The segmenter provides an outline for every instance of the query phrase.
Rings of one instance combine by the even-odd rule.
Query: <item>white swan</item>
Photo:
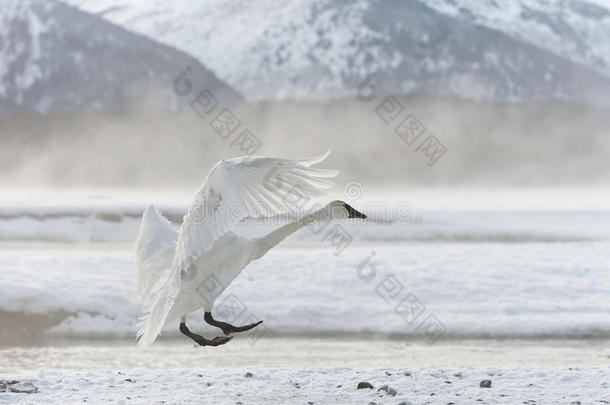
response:
[[[154,342],[164,325],[170,321],[181,318],[180,331],[203,346],[216,346],[227,343],[232,337],[219,337],[209,340],[190,331],[185,324],[185,316],[203,307],[205,321],[222,329],[225,335],[251,329],[261,322],[238,327],[214,319],[211,314],[215,300],[251,261],[260,258],[281,241],[304,226],[320,219],[337,218],[367,218],[343,201],[333,201],[321,209],[304,216],[260,238],[250,238],[231,232],[231,228],[246,217],[266,217],[288,212],[291,208],[284,197],[296,190],[304,196],[317,197],[334,184],[328,179],[336,176],[339,172],[311,167],[328,157],[329,151],[320,157],[297,161],[273,158],[247,156],[220,161],[211,170],[184,217],[181,229],[177,233],[165,218],[151,205],[145,210],[136,245],[136,255],[138,271],[138,297],[144,304],[147,315],[142,320],[138,334],[139,345],[148,345]],[[160,288],[154,289],[159,282]]]

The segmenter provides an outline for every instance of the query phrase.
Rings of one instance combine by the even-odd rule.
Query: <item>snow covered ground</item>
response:
[[[164,369],[189,368],[241,368],[255,366],[267,368],[281,368],[328,367],[341,366],[355,368],[389,367],[394,368],[406,367],[415,368],[430,366],[445,368],[503,366],[568,366],[573,367],[606,366],[610,364],[610,346],[607,339],[469,339],[439,340],[434,345],[399,338],[389,339],[350,336],[342,337],[269,337],[263,336],[253,345],[247,334],[238,334],[230,343],[217,348],[199,347],[183,336],[173,339],[163,339],[146,348],[136,347],[133,339],[56,339],[41,345],[0,346],[0,374],[26,373],[43,368],[85,371],[104,369],[130,369],[141,368]]]
[[[358,369],[344,367],[314,368],[174,369],[159,370],[143,369],[87,371],[43,370],[25,375],[4,376],[4,378],[31,382],[39,389],[34,394],[0,393],[0,404],[34,404],[103,403],[126,404],[184,404],[188,403],[227,404],[384,404],[600,404],[610,402],[610,367],[515,367],[459,368],[442,368],[428,367],[417,369],[394,368]],[[369,383],[370,388],[357,388],[360,383]]]
[[[428,338],[434,340],[441,336],[607,336],[610,332],[608,289],[610,285],[610,256],[610,243],[601,241],[580,241],[576,242],[541,242],[519,243],[419,242],[388,244],[353,244],[336,256],[330,246],[310,246],[276,249],[260,260],[251,264],[216,302],[219,317],[241,324],[253,316],[265,320],[260,333],[278,334],[387,333],[425,337],[423,321],[438,322],[439,331]],[[134,259],[130,250],[92,249],[70,250],[35,250],[19,248],[0,252],[0,306],[2,315],[21,314],[21,329],[33,318],[32,333],[65,336],[132,337],[141,308],[134,297],[135,281]],[[165,335],[177,335],[177,323],[166,327]],[[194,313],[191,318],[192,325],[201,324],[202,313]],[[35,322],[38,316],[57,322]]]
[[[499,189],[491,192],[478,189],[454,190],[434,189],[412,189],[408,195],[395,194],[382,191],[366,190],[375,200],[351,199],[345,194],[335,193],[336,198],[344,199],[368,215],[370,219],[365,223],[346,222],[341,224],[358,240],[364,242],[395,242],[417,240],[464,240],[503,241],[610,240],[610,191],[598,188],[536,189]],[[174,194],[132,193],[102,193],[93,191],[88,193],[46,192],[29,193],[18,190],[12,190],[0,196],[0,242],[49,242],[86,244],[95,242],[133,244],[136,236],[142,213],[148,204],[154,203],[171,221],[179,224],[192,197],[191,193]],[[300,232],[286,241],[319,241],[320,237],[309,232]],[[364,186],[356,182],[355,187],[357,196],[364,193]],[[280,222],[271,220],[263,230],[278,226]],[[245,225],[240,228],[247,233],[249,226]]]
[[[371,206],[363,208],[373,219],[367,224],[342,223],[353,239],[343,250],[306,228],[248,267],[220,298],[216,315],[239,325],[254,317],[265,320],[259,327],[218,348],[198,348],[177,333],[177,324],[168,325],[159,341],[147,349],[137,349],[133,338],[140,307],[134,298],[135,272],[132,245],[145,202],[140,198],[8,196],[0,197],[0,404],[77,403],[150,404],[452,404],[601,404],[610,402],[610,301],[607,296],[610,286],[610,212],[603,208],[606,200],[584,193],[567,193],[585,198],[579,202],[554,193],[532,205],[523,194],[445,196],[433,192],[412,204],[391,203],[389,212]],[[179,221],[188,195],[157,204],[171,219]],[[219,331],[203,325],[201,312],[189,317],[190,326],[212,338]],[[241,232],[267,232],[274,224],[243,224]],[[369,382],[374,388],[356,388],[360,382]],[[519,199],[507,200],[507,195],[519,195]]]
[[[417,337],[434,343],[438,339],[476,337],[606,337],[610,335],[610,301],[607,296],[610,286],[610,211],[566,205],[566,199],[558,199],[552,210],[525,210],[503,206],[496,210],[449,209],[437,206],[421,212],[409,204],[392,203],[385,208],[362,205],[372,220],[366,223],[340,222],[353,241],[338,247],[321,232],[304,229],[249,266],[217,301],[216,315],[231,322],[242,323],[253,317],[265,320],[257,330],[267,336],[320,336],[337,335]],[[135,298],[135,266],[132,247],[144,202],[139,199],[94,197],[82,198],[3,197],[0,203],[0,318],[4,324],[0,336],[5,341],[24,339],[23,331],[34,337],[133,337],[140,307]],[[182,197],[159,204],[163,212],[179,220],[185,207],[175,201],[189,201]],[[267,232],[275,224],[245,224],[239,229],[244,232]],[[201,323],[201,313],[192,314],[190,322],[196,330]],[[163,336],[177,336],[177,324],[170,324]]]

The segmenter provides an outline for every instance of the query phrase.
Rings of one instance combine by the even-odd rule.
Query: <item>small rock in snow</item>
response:
[[[245,375],[246,378],[250,378],[253,377],[253,374],[250,372],[246,372]]]
[[[359,382],[357,386],[357,389],[364,389],[366,388],[371,389],[375,388],[368,382]]]
[[[386,384],[377,389],[379,390],[377,391],[385,391],[387,395],[394,396],[398,395],[397,394],[397,391],[391,387]]]
[[[491,380],[482,380],[480,383],[480,387],[487,388],[491,388],[492,383]]]
[[[21,393],[30,394],[34,393],[38,391],[38,387],[36,387],[33,383],[29,382],[20,382],[16,380],[0,380],[0,392],[9,391],[15,393]]]

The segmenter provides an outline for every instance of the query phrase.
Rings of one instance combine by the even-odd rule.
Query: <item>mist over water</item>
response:
[[[239,133],[248,128],[261,144],[254,154],[290,158],[302,158],[320,154],[330,147],[334,150],[324,166],[340,169],[339,185],[353,180],[366,184],[400,189],[413,186],[606,186],[610,184],[610,116],[606,110],[556,102],[529,102],[510,104],[477,103],[436,97],[396,98],[404,110],[393,122],[385,123],[382,117],[384,96],[378,96],[368,102],[358,98],[323,101],[247,103],[228,107],[241,122],[240,128],[224,140],[209,125],[221,109],[203,118],[189,107],[189,100],[176,112],[143,106],[136,98],[131,110],[115,114],[92,112],[40,116],[14,115],[0,120],[0,183],[6,186],[34,187],[87,187],[193,189],[199,186],[214,163],[219,160],[246,154],[236,141]],[[412,114],[426,129],[418,142],[409,145],[396,134],[395,128],[407,114]],[[433,166],[417,145],[431,133],[446,147],[446,151]]]

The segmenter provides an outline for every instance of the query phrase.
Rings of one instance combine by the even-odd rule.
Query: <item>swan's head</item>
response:
[[[351,206],[345,202],[340,200],[335,200],[328,204],[327,208],[328,208],[330,213],[330,217],[334,219],[359,218],[364,219],[368,217],[364,214],[358,211]]]

